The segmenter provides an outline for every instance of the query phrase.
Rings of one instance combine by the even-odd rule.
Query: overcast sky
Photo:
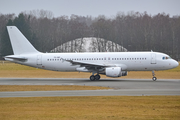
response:
[[[163,13],[163,12],[172,16],[176,15],[180,15],[180,0],[0,0],[0,13],[4,14],[15,13],[17,16],[20,12],[40,9],[47,10],[53,12],[54,17],[56,17],[64,15],[70,16],[72,14],[84,16],[90,15],[94,17],[96,17],[99,15],[104,15],[108,17],[112,17],[116,15],[118,12],[122,12],[127,13],[130,11],[133,11],[142,13],[146,10],[148,14],[155,15],[159,13]]]

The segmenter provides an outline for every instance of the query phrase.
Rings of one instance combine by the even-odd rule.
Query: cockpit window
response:
[[[171,57],[169,56],[165,56],[167,57],[162,57],[163,60],[171,59]]]

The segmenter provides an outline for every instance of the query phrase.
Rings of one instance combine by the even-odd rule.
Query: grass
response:
[[[85,86],[71,85],[0,85],[0,92],[9,91],[51,91],[66,90],[96,90],[111,89],[107,87],[89,86]]]
[[[180,120],[180,96],[133,96],[135,97],[129,96],[114,96],[108,97],[104,96],[102,97],[47,97],[25,98],[0,98],[0,119],[3,120],[25,120],[23,119],[30,120],[47,120],[51,119],[56,120],[75,120],[73,119],[82,120],[117,120],[121,119],[126,120],[143,120],[154,119],[158,120],[163,119]]]
[[[0,120],[37,120],[47,120],[51,119],[56,120],[72,120],[76,119],[81,120],[117,120],[121,119],[125,120],[129,119],[135,120],[154,119],[159,120],[163,119],[180,120],[180,96],[109,96],[89,97],[85,97],[40,97],[18,98],[0,98]],[[0,77],[10,77],[33,78],[89,78],[90,73],[55,72],[51,71],[42,70],[21,65],[12,63],[6,63],[2,64],[0,61]],[[17,85],[0,85],[0,91],[30,91],[53,90],[82,90],[87,89],[108,89],[104,87],[80,86],[54,86],[49,85],[45,86],[30,86],[26,85],[21,86]],[[157,71],[156,74],[159,80],[161,78],[172,79],[180,79],[180,68],[179,66],[176,68],[171,70],[161,71]],[[129,72],[128,76],[122,78],[151,78],[151,72]],[[104,78],[108,77],[102,76]]]
[[[13,63],[5,62],[4,65],[1,61],[0,64],[0,77],[3,78],[9,78],[13,77],[20,78],[90,78],[88,77],[92,74],[91,73],[87,73],[69,72],[60,72],[44,70],[30,67]],[[156,71],[156,77],[159,79],[180,79],[180,74],[179,76],[180,70],[180,66],[177,66],[179,67],[170,70],[160,71]],[[124,76],[120,79],[126,78],[139,79],[151,79],[152,77],[152,72],[150,71],[130,71],[129,73],[128,71],[128,76]],[[104,75],[100,76],[103,78],[109,78]]]

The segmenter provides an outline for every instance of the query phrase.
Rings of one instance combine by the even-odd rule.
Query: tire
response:
[[[95,80],[100,80],[100,75],[98,74],[96,75],[95,76]]]
[[[158,79],[155,77],[153,77],[152,80],[155,81]]]
[[[95,76],[93,75],[91,75],[90,78],[91,81],[94,81],[95,80]]]

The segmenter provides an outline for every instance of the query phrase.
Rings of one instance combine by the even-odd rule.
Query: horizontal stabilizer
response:
[[[10,55],[12,56],[8,56],[4,57],[6,59],[4,60],[10,59],[14,60],[23,61],[27,60],[27,58],[20,56]]]

